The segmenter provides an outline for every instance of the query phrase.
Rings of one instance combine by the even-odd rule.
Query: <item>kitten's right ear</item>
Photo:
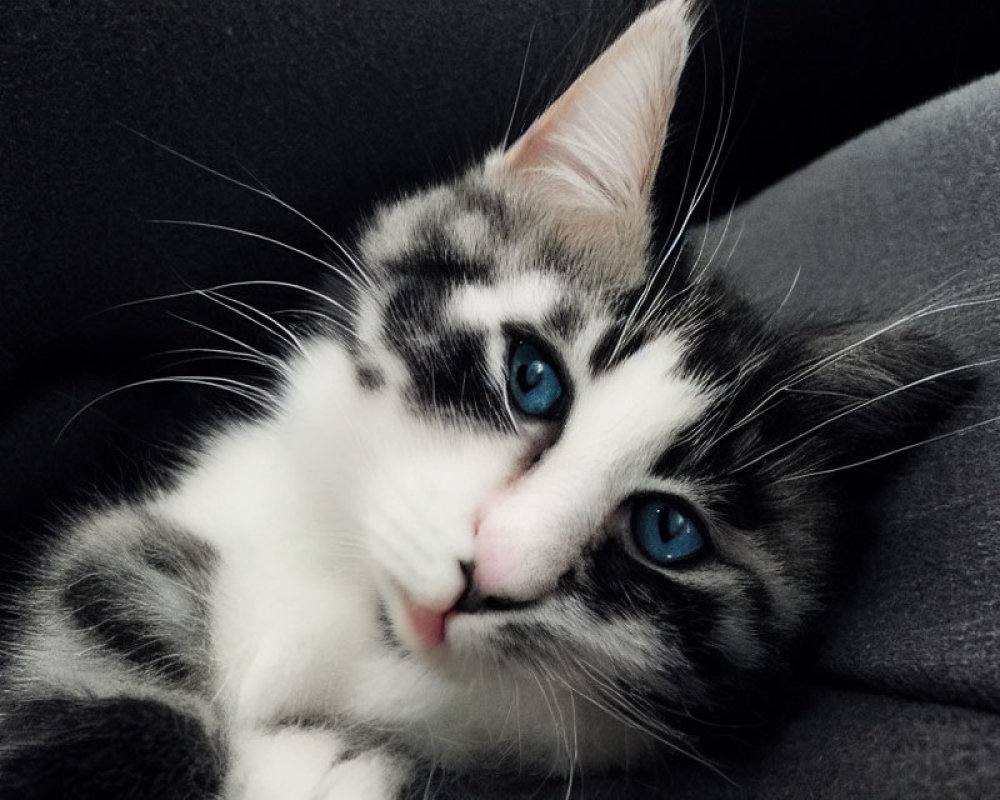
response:
[[[641,281],[651,232],[649,207],[650,197],[693,28],[688,0],[664,0],[640,16],[508,149],[493,156],[486,163],[486,176],[525,192],[562,235],[583,251],[596,251],[598,263],[613,264],[627,272],[619,277],[630,283]]]

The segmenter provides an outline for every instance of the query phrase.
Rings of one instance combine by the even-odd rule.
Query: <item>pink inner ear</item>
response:
[[[659,160],[668,118],[672,109],[682,68],[686,60],[690,29],[687,4],[684,0],[665,0],[641,16],[564,92],[504,154],[505,167],[514,172],[544,169],[536,180],[542,183],[555,182],[558,193],[579,191],[583,196],[590,194],[586,183],[596,179],[615,194],[618,203],[644,199]],[[567,205],[579,205],[572,199]]]
[[[526,163],[538,162],[540,158],[540,149],[539,140],[546,117],[544,113],[541,117],[537,118],[506,152],[505,160],[509,167],[514,170],[523,169]]]
[[[632,283],[642,278],[638,263],[644,259],[650,235],[649,199],[682,69],[686,59],[690,28],[686,0],[665,0],[644,14],[565,91],[492,166],[497,176],[524,191],[572,246],[589,254],[591,260],[623,265],[610,277]]]
[[[532,123],[526,131],[509,147],[503,158],[511,170],[518,171],[539,166],[554,155],[550,151],[554,149],[552,140],[556,133],[555,129],[565,106],[571,102],[579,84],[578,80]]]

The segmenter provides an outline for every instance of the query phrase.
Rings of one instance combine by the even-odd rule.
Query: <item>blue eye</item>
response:
[[[634,506],[631,522],[632,532],[635,543],[642,555],[657,565],[667,565],[690,559],[703,551],[706,546],[706,539],[701,529],[701,525],[686,509],[685,504],[667,495],[656,495],[641,500]]]
[[[510,360],[508,381],[511,398],[520,411],[530,416],[551,417],[558,415],[565,392],[561,377],[549,358],[536,346],[527,342],[520,342],[513,348]]]

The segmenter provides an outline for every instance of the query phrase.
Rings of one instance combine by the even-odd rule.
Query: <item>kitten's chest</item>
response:
[[[212,606],[212,646],[218,695],[236,719],[271,722],[298,716],[310,718],[340,716],[358,693],[357,665],[377,659],[381,651],[375,595],[359,576],[335,563],[305,565],[296,559],[273,553],[268,555],[243,553],[225,559],[216,584]]]

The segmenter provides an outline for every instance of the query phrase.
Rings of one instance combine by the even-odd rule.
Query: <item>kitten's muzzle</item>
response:
[[[422,647],[428,651],[433,651],[446,642],[448,620],[459,614],[473,614],[489,612],[504,612],[525,608],[537,603],[537,599],[522,601],[504,597],[485,595],[477,588],[475,580],[475,566],[473,562],[460,561],[459,566],[465,581],[464,589],[453,604],[446,608],[427,608],[412,601],[405,592],[401,592],[403,609],[410,633]]]
[[[492,595],[484,595],[478,590],[475,580],[475,563],[470,561],[460,561],[459,564],[466,581],[465,589],[453,607],[451,612],[470,613],[478,613],[484,611],[505,611],[516,610],[532,606],[537,603],[537,599],[519,600]]]

